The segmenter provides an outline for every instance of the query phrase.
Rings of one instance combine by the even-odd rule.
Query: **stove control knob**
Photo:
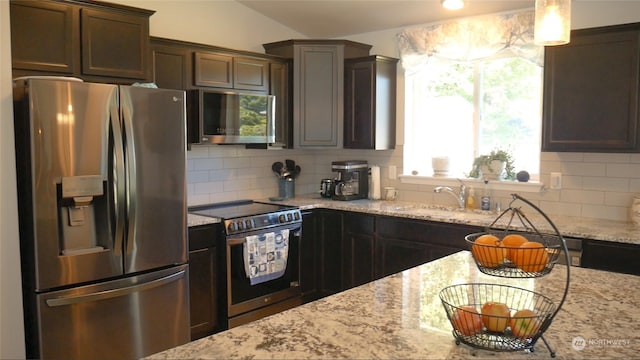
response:
[[[237,231],[237,224],[233,223],[235,222],[230,222],[228,225],[228,231],[231,232]]]
[[[286,222],[286,218],[284,214],[280,214],[278,217],[278,219],[279,223],[283,223]]]
[[[296,221],[300,220],[300,214],[299,212],[295,212],[294,215],[294,217]]]
[[[247,219],[246,221],[245,219],[245,227],[246,229],[250,229],[254,226],[252,226],[252,221],[251,219]]]
[[[287,214],[287,220],[290,221],[288,222],[293,221],[293,215],[290,213]]]
[[[245,230],[245,223],[242,221],[238,221],[237,224],[239,229],[241,230]]]

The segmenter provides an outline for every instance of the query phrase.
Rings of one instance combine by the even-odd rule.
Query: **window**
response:
[[[405,123],[404,174],[433,175],[432,158],[447,156],[450,162],[448,177],[462,177],[471,172],[474,158],[497,149],[510,151],[515,161],[514,171],[527,170],[535,181],[539,175],[543,47],[533,44],[535,12],[526,11],[462,19],[440,24],[405,29],[398,36],[398,45],[405,74]]]
[[[511,151],[515,160],[515,170],[526,170],[536,178],[539,171],[540,149],[542,68],[528,60],[518,57],[504,57],[495,59],[469,62],[434,61],[414,72],[405,74],[406,90],[404,172],[415,172],[419,175],[429,176],[433,175],[431,157],[448,156],[450,163],[449,177],[461,177],[469,174],[474,157],[498,148]]]

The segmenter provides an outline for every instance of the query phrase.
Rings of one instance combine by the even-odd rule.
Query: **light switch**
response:
[[[550,175],[550,188],[554,190],[558,190],[562,188],[562,174],[558,172],[551,172]]]

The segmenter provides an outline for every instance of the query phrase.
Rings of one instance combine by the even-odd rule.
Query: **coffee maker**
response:
[[[369,172],[367,161],[361,160],[351,160],[349,161],[336,161],[332,162],[332,171],[337,173],[334,193],[331,199],[338,200],[351,200],[367,198],[368,196],[368,170]]]

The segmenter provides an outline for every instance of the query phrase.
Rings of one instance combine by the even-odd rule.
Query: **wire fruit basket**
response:
[[[454,285],[444,288],[440,293],[440,297],[448,317],[453,327],[453,333],[457,343],[461,342],[471,346],[497,351],[531,350],[533,346],[551,321],[555,306],[549,298],[538,293],[531,291],[507,285],[480,283]]]
[[[444,288],[440,293],[440,298],[453,328],[453,335],[457,344],[463,343],[478,348],[495,351],[516,351],[525,350],[532,351],[535,344],[540,339],[544,342],[552,357],[556,355],[547,342],[543,335],[560,309],[568,294],[570,274],[570,266],[566,266],[566,282],[562,297],[557,307],[549,297],[529,290],[507,285],[478,283],[454,285]],[[507,208],[483,232],[466,235],[465,239],[468,243],[474,260],[480,272],[493,276],[509,278],[539,278],[551,272],[563,250],[567,265],[570,264],[568,248],[564,239],[548,216],[532,203],[517,194],[512,194],[513,199]],[[546,224],[538,218],[538,227],[526,216],[520,207],[513,206],[520,200],[539,213]]]

